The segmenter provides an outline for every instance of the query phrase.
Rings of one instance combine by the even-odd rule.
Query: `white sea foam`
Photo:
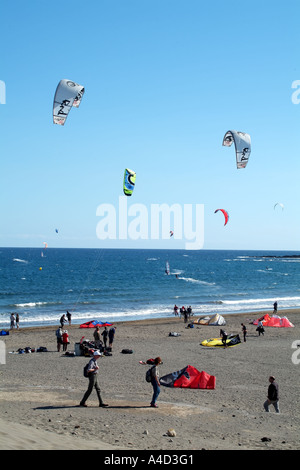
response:
[[[199,280],[192,278],[179,277],[178,279],[185,280],[183,281],[190,282],[196,284],[200,284],[209,286],[213,286],[217,285],[213,282],[210,282]]]

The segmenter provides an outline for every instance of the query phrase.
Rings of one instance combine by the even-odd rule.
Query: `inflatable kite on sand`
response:
[[[287,317],[282,317],[282,318],[276,315],[273,315],[272,317],[268,314],[265,315],[252,323],[254,324],[252,325],[257,325],[259,321],[262,321],[264,327],[294,327],[294,325],[289,321]]]
[[[222,338],[211,338],[201,342],[202,347],[203,346],[212,347],[224,347],[224,343],[222,342]],[[233,347],[241,343],[241,342],[240,338],[238,334],[229,334],[227,338],[226,343],[226,347]]]
[[[193,324],[198,325],[203,325],[218,326],[222,326],[226,324],[226,319],[225,321],[224,317],[219,314],[215,314],[215,315],[211,317],[209,316],[203,316],[194,320]]]
[[[204,371],[200,372],[194,367],[188,364],[186,367],[178,371],[169,374],[164,376],[160,380],[160,384],[169,387],[185,388],[198,389],[215,389],[216,380],[215,376],[210,375]]]
[[[85,323],[80,325],[80,328],[94,328],[99,327],[112,326],[112,324],[107,322],[103,322],[95,320],[93,321],[89,321]]]

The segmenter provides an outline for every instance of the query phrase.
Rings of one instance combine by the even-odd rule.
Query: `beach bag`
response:
[[[83,373],[84,377],[89,378],[90,374],[88,371],[88,369],[89,363],[88,363],[84,366]]]
[[[152,371],[153,367],[151,367],[151,368],[147,370],[145,378],[146,380],[146,382],[150,383],[152,379]]]
[[[133,350],[129,349],[123,349],[121,352],[121,353],[126,354],[132,354],[133,352]]]

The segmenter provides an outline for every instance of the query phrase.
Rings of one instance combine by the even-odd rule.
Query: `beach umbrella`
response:
[[[93,328],[100,327],[111,326],[114,324],[107,322],[103,322],[95,320],[93,321],[89,321],[80,325],[80,328]]]

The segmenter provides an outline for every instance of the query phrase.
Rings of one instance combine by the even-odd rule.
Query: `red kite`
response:
[[[210,375],[204,371],[200,372],[194,367],[188,364],[186,367],[178,371],[166,375],[160,379],[160,384],[169,387],[187,388],[198,389],[215,389],[216,380],[215,376]]]

